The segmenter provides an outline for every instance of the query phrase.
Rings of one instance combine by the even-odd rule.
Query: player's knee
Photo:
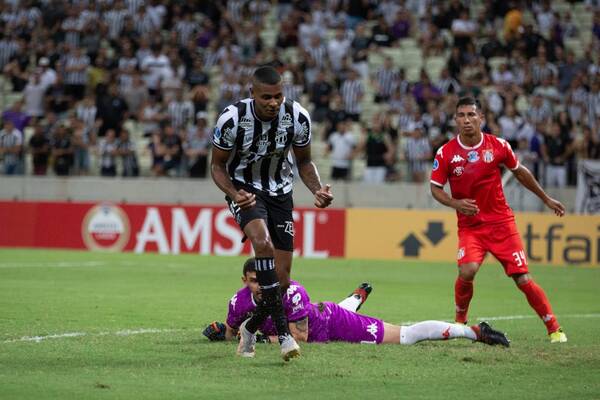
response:
[[[470,281],[474,280],[477,270],[477,269],[467,265],[466,265],[459,267],[459,276],[462,280],[469,281]]]
[[[519,286],[526,284],[531,278],[529,274],[525,273],[526,274],[518,274],[512,275],[512,277],[516,284]]]
[[[257,257],[273,257],[274,252],[274,248],[270,238],[268,237],[264,237],[260,238],[255,238],[252,242],[255,253]]]

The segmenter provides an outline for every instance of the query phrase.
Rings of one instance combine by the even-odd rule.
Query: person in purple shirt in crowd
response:
[[[465,338],[491,345],[499,344],[508,347],[509,341],[504,334],[491,328],[485,321],[475,326],[439,321],[425,321],[406,326],[401,326],[387,323],[380,319],[356,313],[371,292],[371,286],[366,283],[361,284],[350,296],[338,304],[331,302],[312,303],[306,290],[300,283],[292,280],[288,289],[283,295],[283,303],[291,333],[297,341],[326,343],[332,341],[379,344],[386,343],[409,345],[426,340],[444,340],[456,338]],[[261,295],[256,277],[254,257],[244,263],[242,281],[245,285],[230,300],[226,323],[212,322],[202,333],[211,340],[231,340],[236,337],[239,327],[255,309]],[[276,331],[269,317],[259,328],[258,341],[265,342],[277,342]]]

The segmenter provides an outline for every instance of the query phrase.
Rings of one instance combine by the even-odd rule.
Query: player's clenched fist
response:
[[[256,199],[254,194],[246,192],[245,190],[241,189],[239,189],[233,200],[242,210],[247,209],[253,207],[256,203]]]
[[[325,186],[315,192],[315,200],[314,205],[319,208],[325,208],[329,206],[333,201],[334,197],[331,191],[331,185],[327,184]]]
[[[461,213],[470,216],[476,215],[479,211],[479,207],[477,205],[475,200],[471,199],[459,199],[461,200],[456,200],[456,204],[454,208]]]

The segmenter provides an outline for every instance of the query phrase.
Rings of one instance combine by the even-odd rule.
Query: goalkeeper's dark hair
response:
[[[461,106],[467,105],[468,106],[472,105],[476,106],[477,110],[480,111],[482,110],[481,104],[479,100],[473,97],[467,96],[468,97],[463,97],[459,99],[456,105],[456,111]]]
[[[256,272],[255,258],[253,257],[246,260],[243,266],[243,276],[247,276],[245,275],[249,272]]]
[[[273,85],[277,84],[281,82],[281,76],[274,67],[269,65],[265,65],[257,68],[254,72],[253,77],[254,81],[260,83],[269,85]]]

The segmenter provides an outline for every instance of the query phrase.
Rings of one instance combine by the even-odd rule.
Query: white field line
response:
[[[146,328],[141,329],[128,329],[111,332],[90,333],[82,332],[69,332],[60,334],[56,334],[40,336],[26,336],[15,339],[6,340],[0,343],[31,342],[35,342],[38,343],[50,339],[57,339],[77,337],[88,336],[129,336],[143,334],[163,333],[183,331],[185,329],[168,329]]]
[[[147,328],[139,329],[128,329],[111,332],[90,333],[82,332],[70,332],[66,333],[41,336],[25,336],[20,338],[5,340],[0,343],[30,342],[34,342],[38,343],[50,339],[57,339],[77,337],[88,336],[129,336],[143,334],[147,334],[177,332],[185,331],[187,329],[169,329]],[[483,321],[511,320],[534,319],[539,318],[534,315],[515,315],[511,316],[481,317],[476,320]],[[572,318],[576,319],[589,318],[600,318],[600,313],[593,313],[591,314],[581,314],[559,315],[558,318]],[[405,321],[399,325],[410,325],[421,321]]]

